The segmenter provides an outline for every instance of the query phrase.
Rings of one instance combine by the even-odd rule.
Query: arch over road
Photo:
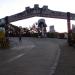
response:
[[[68,35],[68,41],[69,41],[71,36],[70,33],[70,20],[75,20],[75,14],[74,13],[66,12],[56,11],[48,9],[48,8],[49,7],[44,5],[41,9],[37,3],[36,5],[35,3],[34,8],[26,7],[24,11],[21,12],[7,17],[7,22],[5,23],[8,23],[20,20],[29,18],[37,16],[38,17],[43,17],[54,18],[63,19],[67,19]]]
[[[29,18],[37,16],[39,17],[43,17],[54,18],[63,19],[67,19],[67,13],[65,12],[55,11],[48,9],[48,6],[43,6],[41,9],[37,3],[36,5],[35,3],[34,8],[26,7],[24,11],[14,15],[8,16],[8,21],[11,22],[17,21],[20,20]],[[70,14],[70,18],[71,20],[75,20],[75,14],[71,13]]]

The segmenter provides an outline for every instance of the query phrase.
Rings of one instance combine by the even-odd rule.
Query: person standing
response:
[[[19,41],[22,41],[22,34],[21,29],[22,27],[20,25],[19,30]]]

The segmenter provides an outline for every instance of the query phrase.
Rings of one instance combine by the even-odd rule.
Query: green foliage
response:
[[[48,32],[47,35],[48,38],[56,38],[57,37],[57,33],[53,32]]]
[[[5,49],[9,48],[10,46],[9,47],[10,43],[9,45],[9,40],[5,38],[0,38],[0,48]]]

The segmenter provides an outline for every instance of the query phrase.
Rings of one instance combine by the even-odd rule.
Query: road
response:
[[[52,75],[54,72],[56,68],[60,53],[60,50],[59,45],[62,44],[63,44],[67,41],[59,39],[43,38],[29,38],[25,37],[27,38],[22,38],[22,41],[19,41],[18,38],[10,38],[11,44],[11,48],[7,50],[0,50],[0,75]]]

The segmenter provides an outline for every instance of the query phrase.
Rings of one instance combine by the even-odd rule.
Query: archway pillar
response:
[[[68,34],[68,41],[67,39],[69,46],[71,43],[71,27],[70,16],[70,12],[67,12],[67,22]]]

